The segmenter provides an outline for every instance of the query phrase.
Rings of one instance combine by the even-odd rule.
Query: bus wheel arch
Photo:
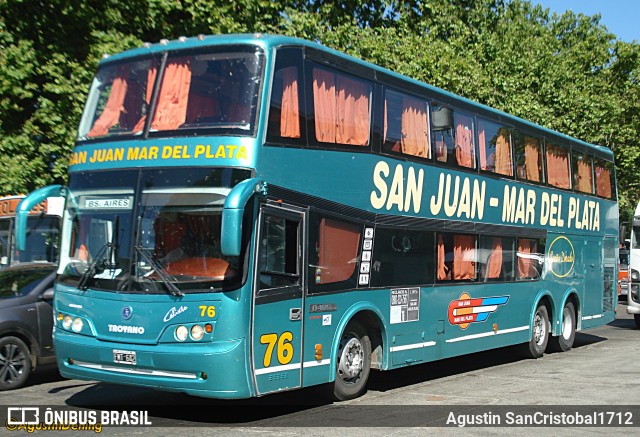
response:
[[[358,397],[366,391],[366,387],[371,368],[382,368],[382,335],[379,321],[377,315],[370,311],[361,311],[350,318],[341,333],[338,341],[335,359],[335,379],[333,383],[333,399],[341,401]]]

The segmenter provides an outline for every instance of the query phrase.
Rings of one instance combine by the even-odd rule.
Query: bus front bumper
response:
[[[629,282],[627,299],[627,313],[632,314],[640,314],[640,282],[631,281]]]
[[[168,344],[154,345],[142,345],[100,341],[95,338],[74,334],[59,329],[54,331],[54,345],[61,375],[67,378],[98,381],[139,386],[168,391],[182,392],[197,396],[225,399],[236,399],[252,397],[253,393],[247,367],[247,344],[244,338],[224,342]],[[124,364],[119,361],[128,360],[135,359],[135,363]]]

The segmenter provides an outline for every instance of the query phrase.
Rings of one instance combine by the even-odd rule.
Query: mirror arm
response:
[[[50,197],[56,197],[61,195],[63,189],[61,185],[51,185],[34,191],[25,197],[18,205],[16,209],[16,217],[14,235],[15,233],[16,249],[20,251],[24,251],[26,247],[27,219],[31,210],[36,206]]]
[[[240,183],[233,188],[227,197],[224,204],[222,216],[221,241],[221,250],[224,255],[229,256],[239,256],[241,251],[242,231],[242,224],[245,207],[254,194],[262,196],[266,196],[267,192],[267,186],[265,182],[258,178],[251,178]]]

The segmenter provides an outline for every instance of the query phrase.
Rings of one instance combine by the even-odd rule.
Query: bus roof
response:
[[[349,61],[377,72],[409,82],[454,105],[463,105],[470,109],[488,113],[524,127],[536,130],[561,141],[570,143],[573,147],[582,151],[589,150],[598,157],[613,162],[613,153],[609,148],[587,142],[547,128],[518,117],[428,84],[397,73],[377,65],[346,54],[314,42],[293,37],[262,34],[248,34],[200,35],[193,37],[181,37],[175,40],[162,40],[156,44],[145,43],[143,47],[132,49],[113,55],[104,55],[101,64],[121,61],[130,58],[176,50],[193,49],[215,45],[234,44],[253,44],[261,47],[266,50],[284,45],[294,45],[312,48]]]

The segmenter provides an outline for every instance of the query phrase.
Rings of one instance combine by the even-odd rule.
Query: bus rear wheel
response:
[[[562,330],[560,335],[556,337],[551,337],[550,342],[551,349],[555,351],[564,352],[570,350],[572,347],[575,339],[576,329],[576,319],[574,306],[572,302],[567,302],[563,308],[562,319]]]
[[[547,346],[549,339],[550,326],[547,308],[543,305],[539,305],[536,309],[533,320],[531,340],[524,345],[524,352],[526,356],[536,359],[542,357]]]
[[[364,393],[367,381],[370,373],[371,357],[371,342],[366,330],[360,323],[353,321],[348,324],[342,335],[339,346],[337,358],[336,375],[334,384],[333,395],[334,399],[341,401],[355,398]]]

